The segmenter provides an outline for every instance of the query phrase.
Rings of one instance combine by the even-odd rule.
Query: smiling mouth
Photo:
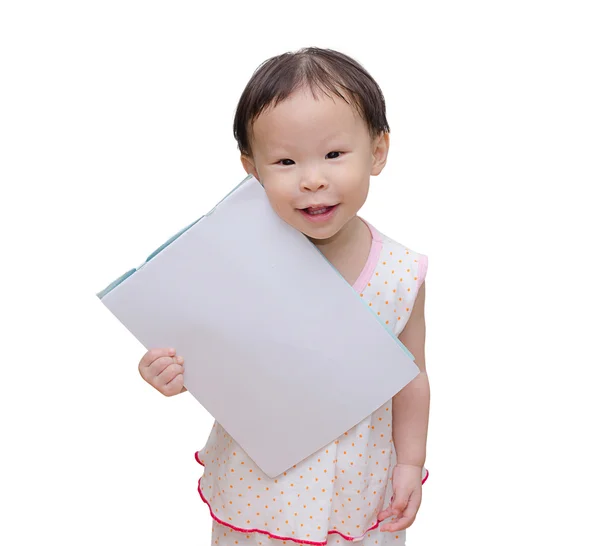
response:
[[[331,210],[337,205],[330,206],[326,205],[316,205],[318,206],[309,207],[302,209],[303,211],[312,216],[316,216],[318,215],[325,214]]]

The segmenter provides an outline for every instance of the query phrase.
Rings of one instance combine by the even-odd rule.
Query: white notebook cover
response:
[[[274,478],[334,440],[388,401],[419,373],[412,354],[375,315],[319,251],[304,235],[287,224],[274,213],[260,183],[250,175],[210,212],[169,240],[136,270],[129,271],[97,295],[102,302],[146,348],[173,347],[185,358],[184,384],[189,392],[201,403],[267,475]]]

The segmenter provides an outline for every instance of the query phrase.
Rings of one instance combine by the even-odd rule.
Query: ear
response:
[[[260,183],[260,179],[253,160],[250,156],[243,154],[240,157],[243,167],[247,174],[252,174]]]
[[[372,165],[371,176],[378,176],[386,164],[389,147],[389,133],[383,132],[373,140],[372,149]]]

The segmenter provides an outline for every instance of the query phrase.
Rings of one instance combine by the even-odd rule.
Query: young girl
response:
[[[360,64],[337,51],[309,48],[268,59],[254,73],[240,98],[233,125],[244,169],[260,181],[274,210],[283,220],[306,235],[413,355],[421,373],[393,398],[338,439],[273,480],[264,474],[216,421],[204,448],[196,453],[196,460],[206,468],[197,488],[213,519],[212,546],[279,546],[283,544],[334,545],[362,541],[365,546],[405,544],[405,529],[413,523],[421,502],[421,487],[428,474],[424,468],[430,397],[424,357],[425,328],[424,309],[427,258],[378,232],[375,228],[356,215],[366,201],[371,176],[377,176],[385,166],[389,147],[389,133],[382,90]],[[140,361],[139,370],[144,379],[168,397],[183,392],[183,358],[172,349],[152,349]]]

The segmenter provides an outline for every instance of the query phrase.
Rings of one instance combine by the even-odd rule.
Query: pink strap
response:
[[[365,289],[375,270],[381,251],[383,244],[382,239],[378,231],[366,221],[361,218],[361,219],[370,229],[372,237],[372,242],[370,252],[366,263],[361,273],[353,286],[357,293],[362,293]]]

